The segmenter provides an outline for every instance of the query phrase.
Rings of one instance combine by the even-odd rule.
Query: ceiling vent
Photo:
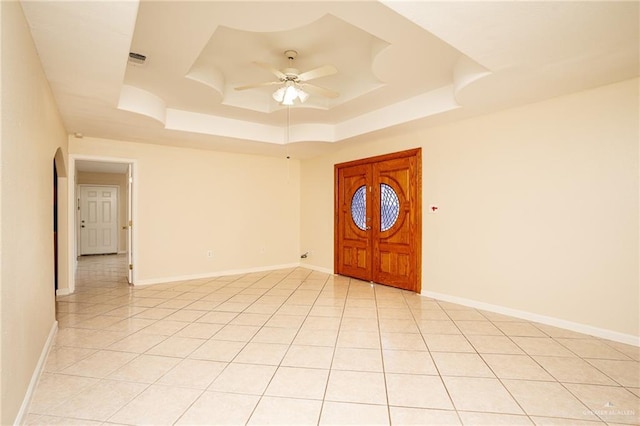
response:
[[[128,62],[131,64],[140,66],[145,64],[146,58],[146,56],[142,54],[133,52],[130,52]]]

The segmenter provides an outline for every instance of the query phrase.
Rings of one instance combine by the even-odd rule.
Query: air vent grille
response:
[[[144,65],[146,60],[146,56],[142,54],[133,52],[129,52],[129,63],[135,64],[138,65]]]

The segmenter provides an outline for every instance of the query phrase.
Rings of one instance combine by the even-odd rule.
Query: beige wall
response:
[[[126,226],[127,220],[127,205],[128,195],[127,174],[105,173],[77,172],[76,184],[97,185],[105,185],[116,186],[118,189],[118,252],[123,253],[127,251],[127,229],[122,228]]]
[[[209,275],[225,271],[267,267],[299,262],[300,220],[300,169],[298,161],[258,156],[234,154],[89,138],[80,139],[71,138],[69,148],[71,154],[113,157],[135,160],[136,178],[134,189],[138,215],[134,220],[134,243],[138,257],[135,263],[137,283],[147,283],[200,275]],[[213,252],[213,258],[205,257],[208,250]]]
[[[0,5],[1,11],[2,66],[1,70],[2,88],[1,207],[1,298],[2,302],[1,333],[1,424],[12,424],[16,418],[50,332],[55,322],[53,246],[53,160],[58,146],[66,153],[67,137],[41,66],[19,3],[2,1]]]
[[[307,264],[333,269],[333,165],[340,162],[417,147],[423,147],[423,290],[513,309],[639,337],[639,255],[638,86],[636,79],[526,106],[406,134],[396,138],[371,138],[369,142],[343,146],[337,153],[302,162],[302,224],[301,249],[314,251]],[[429,214],[427,207],[433,203],[439,206],[438,214]]]

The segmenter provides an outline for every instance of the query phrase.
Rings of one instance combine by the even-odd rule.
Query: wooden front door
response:
[[[417,292],[421,290],[421,153],[420,149],[397,153],[335,165],[335,273]]]

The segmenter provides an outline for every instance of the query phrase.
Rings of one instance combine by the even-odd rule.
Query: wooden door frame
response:
[[[416,242],[416,293],[420,293],[422,288],[422,186],[422,148],[415,148],[408,150],[386,154],[340,163],[334,165],[334,274],[339,270],[338,254],[339,238],[338,232],[339,208],[339,192],[338,188],[339,180],[339,170],[343,168],[409,157],[416,157],[415,183],[417,187],[416,212]]]

